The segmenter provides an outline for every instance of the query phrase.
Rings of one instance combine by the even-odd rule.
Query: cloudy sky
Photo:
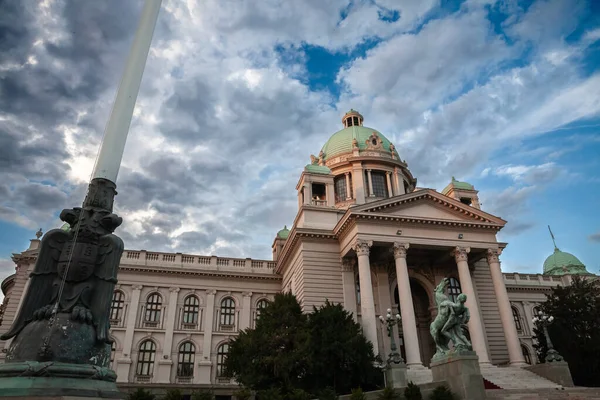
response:
[[[557,0],[518,1],[360,0],[164,0],[118,180],[117,212],[126,220],[118,232],[124,238],[127,248],[263,258],[270,258],[270,245],[277,230],[293,221],[297,209],[295,185],[303,167],[341,125],[340,118],[351,107],[362,111],[366,125],[379,130],[391,139],[422,187],[442,189],[452,177],[474,183],[485,209],[509,221],[499,240],[510,242],[502,257],[504,271],[540,272],[542,261],[553,251],[546,224],[552,225],[560,248],[575,254],[595,273],[600,269],[600,67],[600,6],[597,1]],[[24,250],[36,230],[57,227],[60,209],[80,205],[141,9],[141,0],[70,1],[10,0],[0,2],[0,276],[12,272],[10,253]]]

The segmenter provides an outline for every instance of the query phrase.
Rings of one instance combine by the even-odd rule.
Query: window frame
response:
[[[221,344],[217,347],[216,372],[216,376],[219,377],[223,377],[224,373],[225,361],[228,354],[229,348],[229,344],[230,343],[226,342]]]
[[[158,292],[153,292],[147,296],[146,301],[146,306],[144,316],[144,321],[152,323],[160,323],[161,316],[162,312],[162,295]],[[156,299],[156,301],[153,300]]]
[[[109,320],[114,321],[120,321],[121,319],[125,304],[125,295],[123,291],[119,290],[115,290],[113,293],[113,296],[111,300],[110,312],[109,316]],[[118,299],[117,297],[118,294]]]
[[[136,376],[153,376],[154,364],[156,360],[156,352],[157,348],[156,344],[153,340],[149,339],[144,339],[138,347],[138,351],[136,367]],[[151,348],[147,348],[147,344],[149,344]]]
[[[524,360],[525,362],[530,365],[534,365],[532,363],[531,353],[526,345],[522,344],[521,345],[522,354],[524,358]]]
[[[447,289],[448,293],[448,296],[451,301],[456,302],[457,300],[458,295],[462,293],[460,282],[457,278],[453,277],[449,277],[449,284]]]
[[[513,318],[517,332],[522,334],[523,330],[523,324],[521,323],[521,319],[519,310],[514,306],[511,306]]]
[[[340,175],[334,178],[334,188],[335,202],[337,203],[341,202],[346,201],[348,192],[347,184],[345,175]],[[342,190],[343,188],[343,192],[342,194]]]
[[[236,302],[232,297],[228,296],[221,300],[220,305],[219,326],[235,326]]]
[[[196,347],[193,342],[187,340],[180,344],[178,348],[177,373],[177,377],[184,377],[188,378],[194,376],[194,367],[195,359]]]
[[[182,311],[182,320],[183,324],[190,325],[197,325],[199,321],[200,303],[199,298],[195,295],[192,294],[187,296],[184,300]]]
[[[373,193],[374,197],[384,198],[388,198],[389,196],[387,184],[387,177],[385,171],[375,170],[371,170],[371,184],[373,189]],[[378,180],[381,178],[381,181]]]

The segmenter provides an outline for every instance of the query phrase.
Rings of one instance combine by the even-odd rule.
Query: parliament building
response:
[[[389,340],[378,318],[390,308],[400,313],[403,322],[396,333],[410,379],[420,384],[432,380],[428,365],[436,349],[428,328],[437,311],[433,298],[434,287],[445,277],[450,278],[449,297],[465,292],[471,316],[467,329],[485,378],[503,388],[557,386],[521,368],[537,362],[532,340],[534,307],[545,300],[545,295],[555,285],[569,285],[574,274],[588,274],[583,264],[574,256],[556,248],[544,263],[542,275],[501,272],[501,253],[508,243],[498,242],[496,236],[508,221],[483,210],[476,190],[471,184],[452,179],[442,191],[420,187],[394,145],[381,132],[363,125],[363,116],[352,109],[342,117],[343,128],[334,134],[304,168],[297,183],[298,211],[292,225],[277,232],[272,243],[272,260],[157,252],[150,250],[127,250],[123,253],[110,316],[114,342],[111,363],[121,388],[211,388],[219,395],[228,397],[238,385],[223,375],[223,363],[228,351],[228,341],[242,330],[253,327],[263,307],[279,292],[293,292],[306,312],[328,300],[343,305],[363,327],[364,334],[383,358],[389,353]],[[17,268],[0,285],[5,296],[0,331],[5,332],[13,321],[29,283],[28,275],[34,267],[40,243],[38,236],[24,252],[12,256]],[[0,363],[10,343],[0,341]],[[523,371],[519,382],[503,371]]]

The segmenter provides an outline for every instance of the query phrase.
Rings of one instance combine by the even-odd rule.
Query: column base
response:
[[[423,370],[428,369],[421,363],[407,363],[407,368],[411,370]]]

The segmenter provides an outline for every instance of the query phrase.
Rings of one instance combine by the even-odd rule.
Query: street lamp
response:
[[[399,314],[392,316],[392,310],[388,308],[387,313],[385,318],[380,315],[379,318],[380,322],[387,327],[387,333],[390,338],[391,346],[391,351],[388,356],[387,363],[389,365],[393,363],[398,364],[403,363],[404,361],[399,353],[398,353],[394,337],[393,328],[395,325],[399,325],[401,318]]]
[[[563,357],[555,350],[549,335],[547,327],[550,324],[554,321],[554,316],[544,314],[542,311],[538,311],[538,315],[533,318],[532,321],[535,325],[539,324],[542,328],[542,330],[545,336],[548,349],[545,359],[546,362],[563,361]]]

